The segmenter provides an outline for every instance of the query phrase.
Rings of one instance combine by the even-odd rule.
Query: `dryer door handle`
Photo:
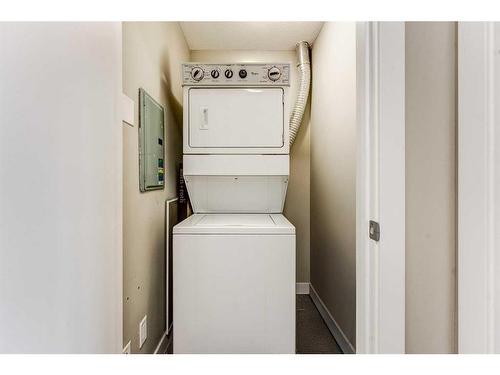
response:
[[[208,107],[202,107],[200,108],[201,116],[200,129],[203,130],[208,130]]]

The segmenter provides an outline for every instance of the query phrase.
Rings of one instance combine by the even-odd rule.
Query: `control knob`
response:
[[[243,79],[247,77],[247,71],[245,69],[241,69],[239,72],[239,76],[242,80]]]
[[[217,79],[219,77],[220,73],[218,69],[213,69],[211,72],[211,77],[215,79]]]
[[[268,70],[268,75],[269,79],[273,81],[277,81],[281,76],[281,72],[279,68],[275,67],[273,67]]]
[[[191,75],[194,80],[199,81],[202,79],[203,79],[204,75],[203,69],[199,67],[194,67],[191,71]]]
[[[224,73],[225,77],[229,79],[233,77],[233,71],[230,69],[226,69]]]

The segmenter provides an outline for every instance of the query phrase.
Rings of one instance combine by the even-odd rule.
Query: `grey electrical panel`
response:
[[[163,189],[165,172],[164,161],[164,108],[141,88],[139,91],[139,167],[140,191],[143,192],[150,190]]]

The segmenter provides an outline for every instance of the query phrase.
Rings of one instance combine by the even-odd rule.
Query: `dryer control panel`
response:
[[[221,85],[226,86],[230,85],[241,86],[260,86],[264,85],[277,86],[289,86],[290,82],[290,64],[286,63],[271,63],[267,64],[257,63],[219,64],[188,63],[182,65],[183,86],[208,86]]]

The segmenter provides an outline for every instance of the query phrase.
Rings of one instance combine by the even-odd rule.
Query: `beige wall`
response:
[[[284,212],[287,218],[296,226],[297,236],[297,282],[309,282],[309,250],[310,244],[309,235],[310,229],[309,225],[310,201],[309,184],[310,168],[309,109],[307,108],[300,130],[291,151],[290,178]],[[273,51],[227,50],[200,50],[191,52],[191,61],[200,62],[290,62],[292,66],[291,73],[291,99],[290,106],[293,106],[298,86],[298,73],[296,67],[295,51]]]
[[[456,352],[456,189],[456,150],[455,146],[456,130],[456,23],[412,22],[406,24],[406,349],[407,353],[445,353]]]
[[[355,254],[356,166],[356,47],[354,23],[336,23],[327,22],[323,27],[313,47],[312,60],[313,79],[311,105],[311,278],[311,283],[351,343],[355,346],[355,325],[356,321],[355,302],[356,293],[355,286]]]
[[[132,339],[132,352],[150,353],[154,351],[165,329],[164,219],[164,203],[166,199],[176,196],[177,167],[182,157],[182,96],[180,63],[189,60],[189,51],[179,24],[174,22],[158,22],[136,23],[124,22],[123,27],[123,92],[135,101],[135,127],[123,124],[123,217],[124,285],[123,296],[124,300],[123,345]],[[138,90],[141,86],[166,109],[166,123],[165,132],[166,146],[165,164],[166,168],[165,189],[140,193],[139,188],[138,153]],[[140,351],[138,333],[140,320],[148,314],[148,338]]]

